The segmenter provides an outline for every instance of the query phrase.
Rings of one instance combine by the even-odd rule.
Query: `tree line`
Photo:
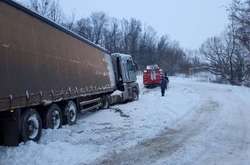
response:
[[[103,12],[95,12],[91,14],[88,17],[76,18],[74,14],[71,16],[65,16],[58,0],[29,0],[29,4],[24,4],[31,9],[74,32],[98,45],[102,46],[112,53],[118,52],[132,55],[139,69],[142,70],[148,65],[153,64],[158,64],[159,66],[170,74],[181,73],[188,73],[192,65],[192,60],[180,46],[178,42],[172,40],[166,35],[158,35],[155,29],[149,25],[145,25],[139,20],[134,18],[126,19],[118,19],[109,16]]]
[[[219,77],[222,81],[227,82],[234,85],[250,85],[250,23],[250,0],[234,0],[228,9],[229,16],[228,14],[229,24],[223,33],[219,36],[215,36],[208,39],[203,44],[200,49],[201,54],[205,56],[206,60],[205,64],[207,68],[207,70]]]

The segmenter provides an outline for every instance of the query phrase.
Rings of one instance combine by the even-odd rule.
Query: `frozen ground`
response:
[[[0,165],[73,165],[96,164],[153,164],[162,165],[169,164],[173,165],[184,164],[190,165],[197,164],[222,164],[245,165],[249,164],[250,158],[250,90],[243,87],[235,87],[194,81],[190,79],[170,77],[170,86],[166,97],[160,97],[160,89],[141,89],[140,101],[112,107],[112,109],[91,113],[81,116],[77,125],[70,127],[66,126],[59,130],[44,130],[42,138],[38,144],[31,142],[26,143],[14,148],[0,147]]]

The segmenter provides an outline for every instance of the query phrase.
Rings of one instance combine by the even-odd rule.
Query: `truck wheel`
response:
[[[60,107],[55,104],[52,104],[47,111],[45,118],[45,126],[46,128],[55,129],[59,129],[62,125],[62,112],[60,108]]]
[[[21,119],[21,137],[24,142],[31,140],[34,141],[38,141],[40,139],[42,130],[42,122],[40,116],[37,111],[32,109],[28,109],[22,114]]]
[[[65,112],[65,116],[66,122],[67,124],[72,125],[76,124],[77,119],[78,115],[77,107],[74,101],[69,101],[65,107],[65,111],[63,112]]]
[[[102,98],[102,107],[100,108],[104,109],[108,109],[110,107],[110,103],[108,97],[106,96]]]
[[[136,88],[133,88],[133,100],[135,101],[139,100],[139,91],[138,87],[134,87]]]
[[[135,101],[139,100],[139,96],[138,92],[134,91],[133,94],[133,100]]]

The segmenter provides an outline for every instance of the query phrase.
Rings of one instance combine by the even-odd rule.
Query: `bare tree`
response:
[[[237,31],[236,36],[240,41],[243,46],[250,52],[250,14],[250,0],[233,0],[233,2],[230,9],[231,14],[230,15],[231,20],[235,22],[235,26],[237,27]]]
[[[105,47],[112,53],[116,52],[120,52],[121,51],[121,47],[122,33],[119,26],[119,21],[117,19],[113,18],[110,20],[109,27],[105,29],[104,35],[105,39]]]
[[[46,17],[62,25],[66,28],[73,31],[83,37],[86,38],[94,43],[102,46],[109,50],[111,53],[116,52],[131,54],[135,60],[141,70],[145,68],[146,65],[153,64],[159,64],[164,70],[168,71],[172,74],[179,71],[183,72],[187,72],[191,60],[187,58],[185,52],[180,47],[178,43],[170,40],[166,35],[158,37],[157,32],[150,26],[142,25],[141,21],[133,18],[129,19],[124,19],[120,20],[113,18],[108,17],[105,13],[101,12],[97,12],[93,13],[88,17],[83,17],[79,19],[75,20],[75,16],[73,13],[71,18],[67,19],[63,16],[63,11],[60,6],[59,0],[29,0],[29,7],[33,10],[45,17]]]
[[[124,51],[129,53],[133,55],[134,55],[138,52],[139,46],[140,35],[142,30],[142,26],[140,21],[133,18],[132,18],[129,20],[123,19],[121,23],[122,25],[123,39],[124,37],[123,44],[123,49]]]
[[[222,78],[226,79],[226,74],[225,69],[226,71],[227,65],[225,59],[226,58],[224,52],[224,46],[220,38],[216,37],[211,37],[213,38],[209,38],[202,46],[200,50],[203,55],[207,58],[208,66],[208,71],[209,71],[217,76],[221,76]]]
[[[30,8],[40,14],[44,16],[47,16],[49,11],[50,5],[50,1],[48,0],[30,0]]]
[[[60,23],[61,23],[62,20],[61,20],[63,16],[62,10],[61,8],[58,0],[57,1],[53,0],[55,1],[51,1],[50,8],[49,7],[48,17],[55,22]]]
[[[91,19],[93,30],[93,38],[94,38],[93,42],[96,44],[101,44],[103,43],[102,38],[103,37],[103,33],[107,25],[108,21],[108,19],[105,13],[101,12],[94,12],[96,13],[92,13],[90,17]]]
[[[70,18],[69,18],[64,22],[62,22],[62,25],[66,28],[72,31],[74,30],[75,26],[75,14],[73,11],[72,14]]]
[[[246,64],[245,55],[241,46],[237,41],[236,36],[237,36],[237,32],[235,27],[233,23],[228,27],[228,30],[220,37],[213,37],[209,39],[202,45],[201,49],[201,53],[207,58],[208,64],[208,68],[210,72],[233,84],[240,84],[243,82],[247,72],[246,71],[245,62]]]
[[[129,46],[129,50],[130,54],[134,55],[135,54],[137,53],[139,47],[138,42],[139,44],[139,39],[141,31],[141,23],[140,21],[135,19],[131,19],[130,21],[129,28],[129,33],[127,37],[129,41],[128,42]]]
[[[43,16],[48,18],[54,21],[54,22],[61,23],[63,15],[63,13],[58,0],[30,0],[30,4],[29,6],[30,8]]]
[[[93,30],[92,24],[90,18],[80,18],[82,19],[78,20],[75,26],[76,26],[74,31],[80,35],[90,40],[90,41],[94,42],[93,32],[92,28]]]

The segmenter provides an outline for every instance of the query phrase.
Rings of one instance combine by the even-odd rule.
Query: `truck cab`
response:
[[[115,79],[117,90],[115,93],[120,93],[120,101],[118,102],[124,102],[133,100],[137,100],[139,95],[139,86],[137,82],[136,71],[137,71],[136,66],[133,60],[131,55],[118,53],[111,54],[113,66],[114,69]]]

